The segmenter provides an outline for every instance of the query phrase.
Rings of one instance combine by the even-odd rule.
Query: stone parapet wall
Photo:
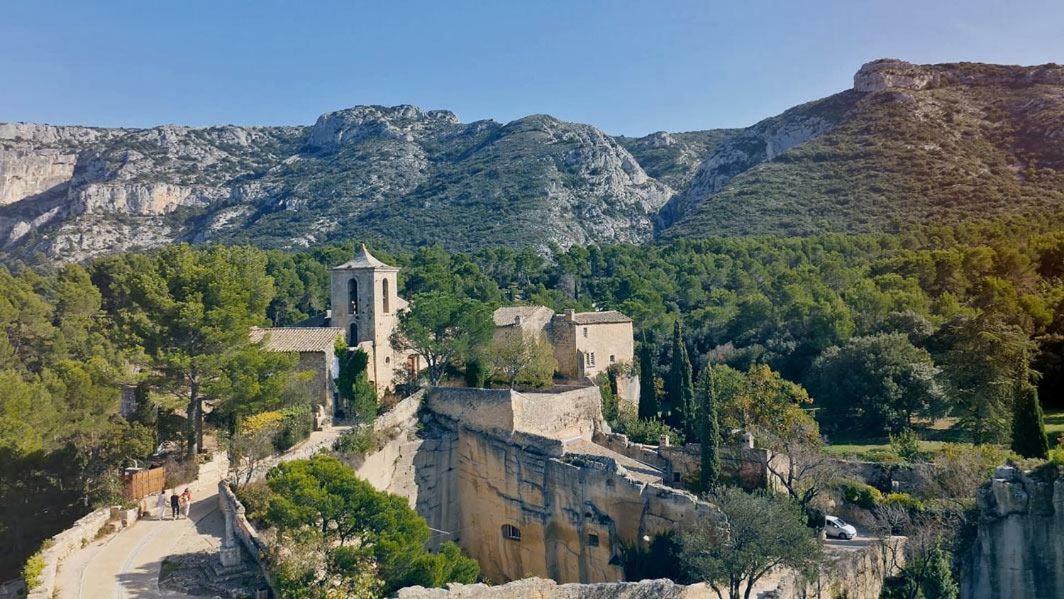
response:
[[[78,520],[69,528],[55,535],[44,543],[49,547],[41,552],[46,563],[38,585],[27,594],[28,599],[52,599],[55,591],[55,581],[59,562],[67,556],[80,549],[86,544],[95,539],[101,530],[111,519],[112,511],[110,507],[99,509],[84,516]]]
[[[461,423],[466,428],[505,437],[520,434],[563,440],[582,438],[590,440],[595,432],[609,430],[601,414],[601,398],[598,388],[593,385],[540,392],[517,391],[510,389],[488,389],[441,387],[431,389],[426,396],[426,406],[435,413]]]

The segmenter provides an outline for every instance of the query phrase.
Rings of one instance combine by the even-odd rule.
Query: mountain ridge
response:
[[[441,242],[450,249],[464,250],[493,245],[538,246],[617,242],[642,243],[656,238],[894,230],[915,221],[1064,206],[1064,68],[1054,64],[1026,67],[961,63],[915,65],[890,58],[865,63],[855,75],[853,88],[793,108],[744,128],[652,133],[642,137],[611,136],[594,127],[537,113],[503,124],[490,119],[463,123],[453,112],[408,106],[363,105],[324,113],[311,125],[116,128],[0,122],[0,257],[17,258],[39,253],[64,262],[127,249],[146,249],[175,241],[249,242],[270,247],[301,247],[353,237],[386,239],[402,247]]]

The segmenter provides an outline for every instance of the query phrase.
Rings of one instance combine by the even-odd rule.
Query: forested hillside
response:
[[[473,254],[451,254],[436,246],[411,252],[375,246],[378,257],[401,266],[401,293],[416,302],[419,294],[437,292],[486,303],[535,302],[555,308],[618,309],[632,316],[660,375],[670,359],[668,336],[676,319],[684,321],[684,343],[697,372],[712,362],[742,369],[765,363],[788,380],[808,387],[819,410],[874,433],[898,429],[910,417],[956,416],[968,439],[981,442],[1007,442],[1011,410],[1018,395],[1035,383],[1045,406],[1064,405],[1064,218],[1058,214],[1042,218],[984,221],[956,227],[925,227],[905,235],[824,235],[801,238],[759,237],[684,241],[647,245],[577,246],[546,257],[534,250],[486,249]],[[198,409],[190,381],[197,381],[201,400],[239,399],[238,403],[216,403],[212,423],[225,429],[228,410],[291,405],[291,365],[248,344],[245,331],[253,324],[289,325],[326,308],[328,268],[347,260],[354,248],[346,244],[295,253],[249,248],[171,246],[152,254],[122,254],[81,266],[0,271],[0,379],[5,392],[0,398],[0,535],[21,556],[76,515],[116,497],[115,468],[147,458],[159,442],[196,439],[186,415]],[[915,374],[914,384],[935,385],[938,405],[908,405],[874,377],[863,381],[867,403],[834,401],[832,371],[846,363]],[[125,418],[118,414],[122,386],[137,388],[136,411]],[[822,423],[830,439],[835,427]]]

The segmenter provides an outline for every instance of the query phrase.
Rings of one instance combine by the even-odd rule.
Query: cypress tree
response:
[[[693,437],[695,425],[693,418],[693,399],[694,394],[691,365],[683,338],[681,321],[677,320],[674,326],[671,361],[668,384],[669,406],[669,421],[672,426],[683,429],[688,439]]]
[[[720,477],[719,444],[720,438],[718,416],[718,405],[716,389],[712,366],[707,366],[700,378],[698,398],[699,408],[698,412],[699,434],[701,441],[700,464],[700,487],[703,492],[708,492],[718,485]]]
[[[648,341],[644,332],[640,348],[639,360],[640,364],[640,394],[638,410],[639,419],[647,420],[658,417],[659,407],[655,385],[654,352],[653,343]]]
[[[350,353],[354,378],[352,386],[352,397],[351,406],[354,418],[360,423],[371,423],[377,416],[377,397],[376,390],[368,377],[368,354],[360,348]]]
[[[1012,425],[1012,440],[1011,447],[1014,452],[1026,458],[1046,458],[1048,453],[1048,442],[1046,437],[1043,413],[1040,406],[1036,388],[1029,383],[1024,382],[1014,401]]]

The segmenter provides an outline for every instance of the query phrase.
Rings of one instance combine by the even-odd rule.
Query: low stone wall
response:
[[[100,531],[111,519],[112,511],[110,507],[105,507],[90,513],[76,521],[71,527],[55,535],[44,543],[50,546],[42,551],[45,562],[45,567],[41,574],[40,583],[28,593],[27,598],[32,599],[52,599],[55,589],[55,580],[58,567],[60,561],[96,538]]]
[[[690,480],[697,476],[700,469],[700,445],[695,443],[678,446],[655,446],[630,442],[625,435],[615,433],[595,434],[594,439],[596,443],[623,455],[662,470],[666,484],[678,486],[685,480]],[[776,488],[778,483],[768,470],[769,460],[776,460],[776,469],[782,468],[783,464],[768,450],[740,445],[729,445],[720,448],[720,461],[725,474],[734,478],[747,490],[762,488]]]
[[[233,533],[251,557],[261,564],[261,554],[265,547],[265,543],[245,514],[245,509],[229,486],[226,481],[219,481],[218,486],[218,495],[219,507],[226,519],[228,525],[231,520]]]

